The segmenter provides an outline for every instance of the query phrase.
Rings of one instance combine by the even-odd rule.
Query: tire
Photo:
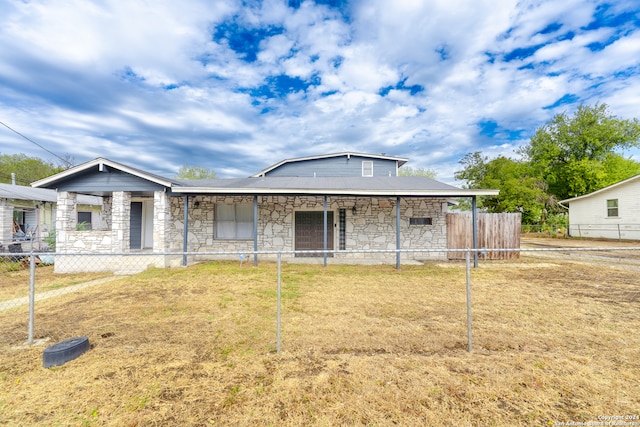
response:
[[[46,348],[43,353],[43,364],[45,368],[63,365],[63,364],[80,356],[89,349],[89,342],[88,337],[75,337],[55,344]]]

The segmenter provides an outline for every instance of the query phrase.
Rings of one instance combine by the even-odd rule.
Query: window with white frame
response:
[[[607,216],[610,217],[618,217],[618,199],[611,199],[607,200]]]
[[[223,240],[247,240],[253,238],[253,204],[235,204],[237,205],[215,204],[215,238]]]
[[[372,177],[373,175],[373,161],[362,161],[362,176],[365,177]]]

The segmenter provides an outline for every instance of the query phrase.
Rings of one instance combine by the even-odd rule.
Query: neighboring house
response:
[[[296,258],[332,256],[335,260],[345,262],[400,262],[400,254],[379,252],[400,249],[447,249],[446,215],[450,198],[496,195],[499,191],[461,189],[424,177],[397,177],[397,170],[408,159],[348,152],[328,155],[285,160],[248,178],[218,179],[190,181],[166,178],[105,159],[99,158],[34,183],[33,187],[58,189],[57,232],[57,252],[124,253],[143,251],[158,254],[145,259],[144,265],[168,266],[184,263],[186,259],[171,254],[177,252],[196,252],[201,254],[196,259],[212,258],[205,253],[220,252],[251,254],[258,251],[271,251],[264,258],[275,259],[277,252],[284,252],[283,257],[291,261]],[[83,194],[102,197],[105,228],[87,231],[76,231],[78,197]],[[441,253],[402,253],[404,260],[447,259],[445,250]],[[90,268],[115,271],[122,262],[105,259]],[[56,258],[56,269],[62,271],[73,268],[66,256]],[[291,253],[295,251],[321,251],[325,249],[336,253]],[[350,253],[349,250],[370,250],[366,253]]]
[[[0,183],[0,247],[5,251],[10,245],[33,240],[35,244],[35,250],[45,249],[42,242],[54,229],[57,200],[57,194],[55,190]],[[98,224],[102,221],[100,216],[102,201],[99,197],[81,195],[78,200],[77,212],[78,222],[83,223],[86,228],[90,228],[94,224]]]
[[[569,236],[580,237],[639,240],[640,240],[640,174],[628,179],[585,195],[564,200],[559,203],[569,206]]]

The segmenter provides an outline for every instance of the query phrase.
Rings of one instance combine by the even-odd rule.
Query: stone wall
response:
[[[328,197],[328,210],[334,211],[334,247],[328,249],[339,249],[339,209],[346,209],[345,250],[365,249],[370,250],[394,250],[396,246],[396,198]],[[294,219],[296,211],[322,211],[324,207],[324,197],[304,196],[258,196],[258,251],[294,251]],[[401,249],[446,249],[446,218],[447,204],[445,199],[419,198],[401,198],[401,234],[400,243]],[[219,240],[214,238],[215,215],[215,203],[232,204],[253,204],[253,196],[189,196],[188,252],[253,252],[253,240]],[[183,251],[184,209],[184,197],[171,197],[171,220],[169,236],[171,251]],[[383,260],[387,262],[395,259],[395,253],[336,253],[335,259]],[[407,253],[402,255],[402,259],[446,258],[446,253]],[[431,218],[432,225],[410,225],[410,217]]]
[[[60,192],[58,196],[58,207],[56,220],[57,242],[55,268],[56,272],[63,273],[86,271],[110,271],[119,274],[132,274],[143,270],[151,266],[164,267],[170,265],[178,265],[179,260],[163,255],[150,256],[146,255],[112,255],[108,253],[126,253],[130,251],[130,228],[131,194],[127,192],[114,192],[112,197],[104,197],[100,224],[92,230],[76,230],[77,218],[76,193]],[[165,252],[163,247],[167,241],[163,236],[168,227],[170,216],[168,198],[164,192],[156,192],[154,200],[154,251]],[[76,253],[80,254],[87,253],[102,254],[97,256],[73,255]]]

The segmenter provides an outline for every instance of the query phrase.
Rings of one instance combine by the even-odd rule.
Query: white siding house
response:
[[[640,240],[640,174],[636,176],[585,195],[561,201],[560,203],[569,207],[569,235],[573,237],[607,238],[612,239]]]

